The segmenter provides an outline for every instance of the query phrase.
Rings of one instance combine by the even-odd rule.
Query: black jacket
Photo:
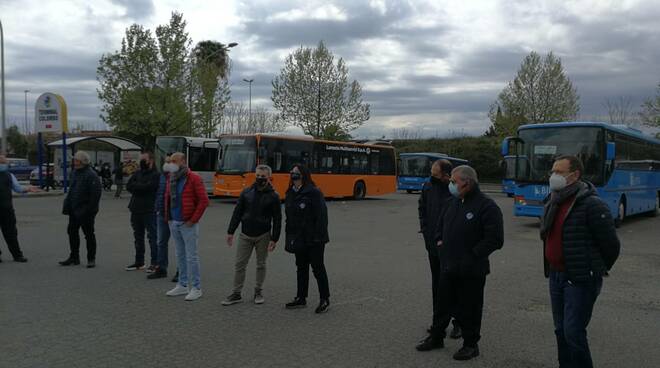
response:
[[[440,259],[441,272],[459,273],[464,276],[474,276],[478,277],[487,275],[490,271],[489,254],[503,247],[503,218],[501,210],[493,200],[484,194],[476,186],[464,199],[452,198],[448,203],[444,213],[437,226],[436,242],[442,240],[442,245],[438,247],[438,255]]]
[[[269,184],[264,190],[257,190],[256,184],[246,189],[242,192],[234,209],[232,217],[229,225],[228,234],[234,234],[240,222],[241,225],[241,232],[247,236],[256,237],[271,231],[271,240],[277,242],[280,236],[282,215],[281,214],[281,204],[279,196]]]
[[[437,248],[435,244],[434,238],[437,231],[436,227],[440,217],[448,202],[453,197],[448,189],[448,184],[444,183],[435,184],[429,183],[425,183],[422,190],[418,203],[418,212],[420,224],[420,230],[424,237],[426,249],[433,254],[437,254]]]
[[[10,172],[0,172],[0,209],[4,210],[13,208],[12,198],[13,198],[12,178]],[[4,216],[4,214],[1,215]]]
[[[135,172],[130,178],[126,186],[127,191],[132,194],[128,207],[132,213],[155,213],[155,206],[156,196],[158,189],[160,177],[159,173],[155,169],[143,170],[142,169]]]
[[[327,243],[329,243],[327,207],[323,195],[319,189],[314,186],[308,185],[302,187],[297,192],[292,188],[286,192],[285,203],[286,222],[285,231],[287,244],[297,244],[294,248],[299,249]]]
[[[566,217],[563,225],[562,234],[563,255],[565,264],[565,271],[572,282],[584,282],[589,280],[592,275],[603,275],[613,266],[618,257],[620,250],[620,243],[616,233],[614,222],[607,204],[597,196],[595,187],[591,183],[585,182],[576,195],[575,200]],[[545,257],[545,238],[543,244],[544,274],[549,277],[549,265]],[[546,203],[544,217],[548,207]]]
[[[71,184],[63,205],[63,214],[73,216],[78,219],[82,219],[95,216],[98,212],[102,189],[101,183],[98,176],[91,167],[87,166],[73,171],[71,177]]]

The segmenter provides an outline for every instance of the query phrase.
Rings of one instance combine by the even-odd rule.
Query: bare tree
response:
[[[249,108],[242,101],[237,103],[228,103],[225,109],[220,123],[218,126],[218,134],[247,134],[258,133],[279,132],[283,131],[286,126],[284,122],[275,118],[274,114],[270,112],[265,108],[261,106],[253,107],[251,118]]]
[[[630,126],[634,126],[638,125],[637,115],[634,113],[632,101],[629,97],[621,96],[617,99],[606,99],[603,106],[606,107],[610,125],[611,124],[620,124]]]

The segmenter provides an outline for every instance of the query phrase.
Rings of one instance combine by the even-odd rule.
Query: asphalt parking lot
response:
[[[413,348],[431,322],[430,273],[417,222],[417,195],[398,194],[362,201],[329,201],[331,243],[326,247],[326,263],[330,279],[332,308],[325,316],[312,313],[318,299],[315,282],[310,281],[310,307],[302,310],[285,310],[282,305],[295,295],[295,259],[280,247],[269,257],[264,306],[245,303],[224,308],[219,303],[231,292],[234,252],[225,245],[226,228],[234,205],[228,200],[214,199],[202,221],[200,246],[203,298],[194,302],[164,296],[173,285],[168,279],[147,280],[144,272],[127,272],[122,269],[133,260],[132,233],[128,221],[127,199],[116,200],[105,194],[97,221],[98,252],[96,269],[62,268],[56,262],[67,257],[66,217],[60,215],[62,197],[15,198],[20,240],[29,264],[13,263],[4,243],[0,243],[4,262],[0,264],[0,367],[434,367],[556,367],[555,346],[546,280],[543,276],[537,219],[513,218],[510,199],[498,194],[493,195],[505,214],[505,247],[491,256],[492,272],[487,282],[480,357],[471,362],[454,362],[450,356],[460,347],[457,341],[448,341],[445,349],[421,354]],[[595,365],[599,367],[660,367],[660,286],[660,218],[632,218],[619,229],[623,253],[603,288],[589,330]],[[243,297],[249,302],[254,278],[254,262],[252,258]],[[86,258],[83,244],[80,258]]]

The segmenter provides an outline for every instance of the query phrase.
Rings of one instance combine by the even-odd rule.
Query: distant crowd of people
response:
[[[432,165],[430,182],[425,185],[419,199],[419,222],[428,256],[432,282],[432,322],[427,336],[415,346],[420,352],[443,348],[447,328],[452,325],[450,338],[463,339],[463,345],[452,357],[457,360],[469,360],[478,356],[486,279],[491,270],[489,256],[504,245],[503,215],[497,204],[480,190],[476,170],[465,165],[454,168],[448,160],[438,160]],[[617,259],[620,247],[613,220],[606,204],[599,198],[593,185],[582,179],[583,165],[575,156],[559,156],[554,163],[549,181],[551,193],[546,200],[540,233],[543,246],[544,271],[549,280],[549,289],[560,367],[593,367],[586,330],[605,276]],[[138,168],[129,178],[125,188],[131,195],[129,207],[135,246],[134,262],[126,267],[127,271],[146,270],[148,280],[168,277],[168,241],[174,239],[177,263],[176,286],[167,292],[168,297],[184,296],[186,301],[194,301],[202,296],[198,247],[199,223],[210,203],[201,178],[187,167],[185,154],[178,152],[167,157],[160,173],[156,170],[153,155],[148,152],[141,155]],[[291,167],[289,185],[284,198],[285,226],[285,250],[295,255],[297,274],[297,294],[285,307],[289,309],[303,308],[307,305],[310,265],[318,286],[320,300],[315,313],[326,313],[330,306],[329,280],[324,261],[325,246],[329,242],[327,209],[323,194],[316,186],[308,167],[298,164]],[[272,169],[260,164],[255,170],[256,182],[241,193],[228,226],[227,245],[236,247],[235,270],[232,291],[221,304],[227,306],[241,302],[247,266],[252,253],[256,253],[256,281],[252,302],[264,304],[263,288],[268,254],[276,249],[282,229],[281,199],[271,185]],[[63,266],[80,265],[80,229],[86,237],[88,269],[96,266],[96,241],[94,227],[102,190],[99,175],[90,167],[88,154],[79,150],[75,155],[70,189],[65,198],[62,213],[68,216],[69,257],[59,263]],[[7,170],[6,159],[0,155],[0,205],[2,232],[15,262],[27,262],[18,244],[12,192],[21,193],[35,189],[22,187]],[[145,236],[150,246],[149,264],[145,258]]]

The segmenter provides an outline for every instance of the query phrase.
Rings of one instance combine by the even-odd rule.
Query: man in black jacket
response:
[[[33,187],[23,188],[18,182],[15,176],[9,172],[9,166],[6,157],[0,154],[0,228],[8,248],[15,262],[23,263],[27,262],[27,258],[25,258],[19,246],[15,212],[13,206],[13,199],[12,192],[20,193],[35,192],[38,190]]]
[[[420,225],[420,231],[423,235],[425,245],[428,255],[432,279],[433,313],[433,322],[429,330],[429,335],[415,347],[420,351],[427,351],[442,347],[445,331],[440,331],[438,327],[440,323],[438,309],[440,301],[439,294],[440,261],[438,255],[436,243],[434,239],[437,231],[436,227],[439,219],[442,214],[447,203],[452,197],[448,189],[449,180],[452,169],[451,163],[447,160],[442,159],[434,162],[431,168],[430,182],[425,184],[420,195],[418,209]],[[460,330],[454,318],[454,327],[450,335],[453,338],[460,338]]]
[[[64,261],[58,262],[63,266],[76,265],[80,264],[79,250],[80,246],[80,240],[79,231],[81,227],[86,239],[87,251],[87,268],[91,268],[95,267],[96,251],[97,244],[94,229],[95,218],[99,210],[99,204],[102,192],[101,183],[98,176],[89,165],[90,161],[89,155],[83,151],[77,151],[73,159],[74,165],[74,170],[71,176],[71,184],[63,205],[63,214],[69,216],[69,221],[67,230],[70,243],[70,257]]]
[[[601,290],[603,277],[616,261],[620,250],[620,245],[610,211],[606,203],[599,198],[593,185],[581,179],[584,166],[576,156],[559,156],[554,163],[549,183],[552,192],[546,202],[540,232],[544,247],[544,272],[549,281],[552,309],[558,348],[558,360],[561,367],[571,367],[589,368],[593,367],[586,330],[590,320],[595,302]]]
[[[158,263],[158,249],[156,229],[155,203],[159,182],[159,174],[154,167],[154,160],[152,152],[144,152],[140,158],[140,169],[131,176],[126,187],[128,192],[132,194],[129,204],[131,215],[130,219],[134,234],[135,250],[135,258],[134,263],[126,267],[127,271],[139,270],[144,268],[145,264],[145,230],[149,241],[151,261],[146,273],[152,273],[156,271]]]
[[[478,343],[480,336],[484,291],[486,277],[490,272],[489,255],[503,246],[503,220],[501,210],[493,200],[481,192],[479,188],[477,174],[470,166],[462,165],[453,170],[448,189],[454,197],[447,205],[445,211],[438,224],[436,238],[440,263],[440,279],[439,327],[443,332],[448,325],[453,311],[455,310],[464,341],[463,347],[452,357],[457,360],[469,360],[479,355]]]
[[[239,198],[229,225],[227,243],[230,248],[234,242],[234,234],[239,224],[242,225],[236,252],[234,287],[233,292],[221,304],[226,306],[242,302],[241,293],[245,279],[247,265],[254,248],[256,253],[256,283],[254,295],[254,304],[264,304],[262,289],[266,274],[266,261],[268,252],[275,249],[281,230],[281,205],[279,196],[270,183],[272,172],[270,167],[266,165],[258,165],[255,171],[256,179],[254,184],[242,192]]]

